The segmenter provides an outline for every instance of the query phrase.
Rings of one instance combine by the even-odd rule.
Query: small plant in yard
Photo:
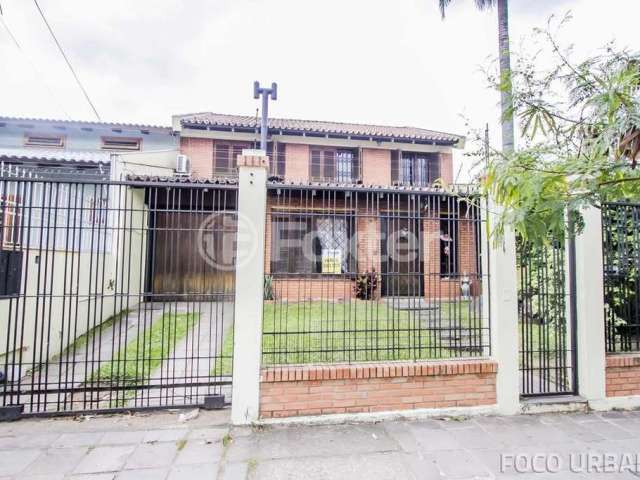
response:
[[[374,270],[372,271],[368,271],[362,274],[358,274],[355,280],[354,293],[356,297],[361,300],[369,300],[373,298],[378,286],[378,276]]]
[[[270,301],[274,300],[273,287],[273,276],[271,275],[266,275],[264,279],[264,288],[263,299],[269,301]]]

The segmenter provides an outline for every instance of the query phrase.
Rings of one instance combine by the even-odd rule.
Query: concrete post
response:
[[[585,224],[584,229],[580,234],[576,236],[575,245],[576,280],[577,348],[578,392],[584,398],[596,409],[598,402],[604,402],[606,395],[606,388],[605,371],[606,363],[605,338],[604,293],[602,243],[602,223],[600,210],[594,207],[590,207],[582,212]]]
[[[240,425],[249,424],[259,418],[259,403],[263,306],[265,228],[266,214],[266,183],[268,164],[268,158],[263,150],[245,150],[236,158],[239,171],[237,251],[236,262],[233,373],[232,402],[231,420],[233,424]]]
[[[488,241],[489,253],[489,266],[492,358],[497,361],[498,365],[496,394],[499,413],[506,415],[512,415],[520,412],[519,389],[519,353],[517,287],[517,276],[515,235],[512,229],[506,228],[502,239],[496,240],[491,233],[491,228],[496,218],[496,213],[500,207],[489,201],[489,215],[489,237]]]

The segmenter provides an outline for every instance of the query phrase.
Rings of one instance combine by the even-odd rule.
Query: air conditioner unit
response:
[[[178,154],[176,160],[176,166],[175,171],[176,175],[187,176],[191,174],[191,169],[190,160],[188,156],[183,154]]]

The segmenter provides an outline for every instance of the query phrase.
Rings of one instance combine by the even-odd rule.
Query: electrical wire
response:
[[[74,77],[79,87],[80,88],[98,120],[101,121],[101,118],[96,108],[90,98],[87,92],[75,71],[62,47],[55,34],[46,17],[37,0],[33,0],[43,20],[49,31],[61,54]]]
[[[58,97],[54,93],[46,79],[47,78],[41,71],[22,47],[4,19],[4,15],[0,14],[0,22],[15,46],[24,57],[34,71],[37,78],[41,80],[43,85],[49,94],[50,98],[54,100],[60,110],[64,114],[67,119],[72,120],[69,114],[58,100]]]

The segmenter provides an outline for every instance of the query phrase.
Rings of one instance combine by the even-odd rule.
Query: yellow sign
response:
[[[342,257],[341,250],[330,249],[323,249],[322,254],[322,273],[327,274],[340,274],[341,272]]]

